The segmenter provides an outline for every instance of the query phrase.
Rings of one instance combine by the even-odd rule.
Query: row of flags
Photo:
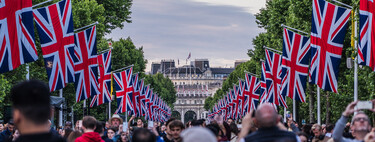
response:
[[[35,43],[34,22],[35,21],[40,41],[44,61],[47,73],[50,91],[62,89],[69,83],[74,83],[76,92],[76,102],[91,98],[90,108],[96,106],[112,101],[111,94],[115,85],[116,95],[118,102],[120,113],[128,112],[138,116],[146,116],[147,120],[161,121],[165,121],[171,116],[171,110],[167,105],[157,94],[152,92],[149,85],[143,87],[143,80],[138,81],[138,75],[132,75],[132,69],[113,74],[111,70],[111,51],[110,49],[99,55],[97,53],[96,28],[95,24],[77,33],[74,33],[72,9],[71,0],[63,0],[45,7],[34,9],[32,7],[32,0],[1,0],[0,5],[0,73],[11,71],[23,64],[32,62],[38,59],[37,51]],[[112,75],[114,79],[112,83]]]
[[[338,93],[338,77],[339,67],[341,60],[343,44],[350,15],[352,11],[349,9],[335,5],[324,0],[312,0],[312,24],[310,38],[294,32],[286,28],[283,29],[283,49],[281,55],[274,50],[265,48],[265,60],[261,64],[261,73],[259,83],[251,84],[253,88],[258,88],[258,93],[254,100],[262,103],[269,102],[277,106],[287,107],[286,102],[286,96],[301,102],[305,102],[305,90],[308,77],[310,83],[318,85],[322,89]],[[359,24],[360,34],[359,32],[358,64],[365,65],[371,67],[375,72],[375,4],[372,0],[360,0]],[[220,114],[225,115],[225,118],[231,118],[235,119],[240,118],[250,111],[244,106],[252,104],[242,95],[247,91],[241,90],[241,80],[239,85],[234,87],[230,92],[215,105],[212,111],[209,115],[211,117],[216,114]],[[256,110],[256,105],[251,108]]]
[[[117,100],[118,108],[115,113],[126,113],[130,115],[134,115],[138,117],[145,117],[146,120],[161,122],[165,122],[170,118],[171,114],[171,108],[159,97],[157,93],[154,92],[150,85],[145,85],[143,79],[139,80],[138,74],[133,74],[133,69],[131,68],[121,72],[113,74],[114,86],[116,90],[116,96]]]

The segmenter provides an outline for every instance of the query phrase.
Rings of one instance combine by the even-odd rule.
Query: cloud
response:
[[[162,59],[180,59],[180,63],[185,64],[185,60],[190,51],[192,55],[192,59],[199,58],[206,58],[210,60],[210,64],[214,65],[223,66],[229,64],[233,66],[235,60],[240,59],[248,59],[247,50],[253,47],[251,40],[257,35],[264,30],[258,28],[256,24],[254,15],[245,10],[241,7],[235,5],[223,4],[212,4],[196,0],[160,0],[156,1],[142,0],[133,1],[132,12],[132,23],[126,24],[124,29],[116,29],[106,37],[116,40],[130,36],[137,47],[143,46],[145,58],[149,61],[147,67],[146,71],[150,71],[150,64],[154,61],[159,61]]]

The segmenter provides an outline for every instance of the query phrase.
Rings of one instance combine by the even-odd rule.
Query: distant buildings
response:
[[[186,122],[194,118],[206,118],[208,112],[203,108],[205,99],[209,96],[213,96],[216,91],[222,87],[223,82],[235,68],[222,68],[210,67],[209,60],[207,59],[196,59],[190,62],[190,65],[185,65],[180,67],[176,67],[174,60],[163,60],[159,63],[152,63],[151,68],[151,74],[161,73],[165,76],[170,78],[173,83],[174,83],[177,94],[177,100],[174,105],[174,115],[181,116],[181,120]]]

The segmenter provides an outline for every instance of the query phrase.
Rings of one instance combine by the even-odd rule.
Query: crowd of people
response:
[[[265,103],[258,106],[257,110],[249,112],[242,120],[240,125],[231,119],[224,121],[223,116],[216,115],[213,120],[197,119],[190,121],[185,124],[178,119],[172,118],[164,123],[154,122],[147,125],[141,118],[131,117],[127,123],[123,123],[123,119],[115,113],[108,122],[97,121],[93,116],[85,116],[82,120],[78,120],[73,127],[72,122],[66,121],[65,126],[55,129],[51,129],[50,117],[52,113],[52,109],[50,103],[50,94],[47,85],[40,81],[34,80],[30,80],[15,85],[11,90],[11,96],[13,111],[13,118],[5,124],[0,124],[0,142],[107,142],[250,142],[254,141],[259,142],[327,142],[331,141],[340,142],[375,142],[375,129],[372,129],[369,117],[362,111],[354,109],[358,102],[351,102],[342,114],[341,118],[335,124],[307,124],[300,126],[289,116],[286,121],[282,121],[282,116],[278,114],[272,104]],[[353,120],[348,122],[351,115]],[[375,108],[369,110],[375,112]]]

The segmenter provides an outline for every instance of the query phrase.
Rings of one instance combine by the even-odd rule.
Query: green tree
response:
[[[154,93],[157,93],[173,110],[173,104],[176,100],[176,92],[173,83],[169,78],[163,76],[163,74],[159,73],[158,74],[152,75],[146,75],[145,78],[145,84],[150,84],[154,91]]]

